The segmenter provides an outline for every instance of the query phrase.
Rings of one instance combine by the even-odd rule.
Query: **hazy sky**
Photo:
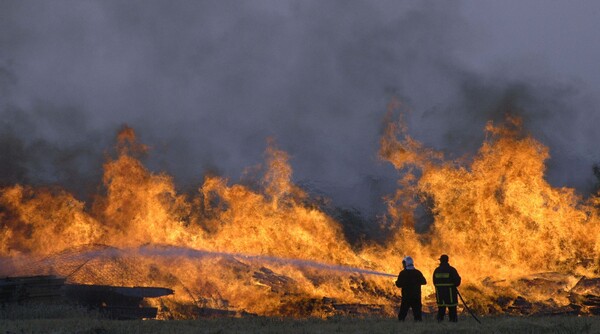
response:
[[[153,170],[171,173],[181,188],[197,188],[207,170],[237,180],[245,168],[262,162],[267,137],[273,137],[278,146],[290,154],[295,180],[327,194],[338,204],[356,206],[371,215],[381,209],[379,197],[395,188],[395,170],[376,156],[387,104],[394,95],[412,110],[409,119],[412,136],[452,155],[476,151],[483,137],[483,126],[488,119],[499,120],[509,106],[519,109],[528,131],[550,148],[548,178],[553,184],[588,191],[593,184],[592,164],[600,162],[599,141],[600,47],[600,2],[594,1],[311,1],[262,0],[258,1],[84,1],[80,0],[42,1],[5,0],[0,2],[0,178],[3,182],[60,183],[72,188],[98,184],[101,164],[120,126],[126,123],[137,131],[141,140],[152,148],[145,163]]]

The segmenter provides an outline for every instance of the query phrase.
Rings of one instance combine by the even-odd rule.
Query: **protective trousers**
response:
[[[407,315],[410,308],[412,308],[413,315],[415,321],[422,321],[422,306],[421,299],[407,299],[403,298],[398,315],[398,319],[401,321],[404,321]]]

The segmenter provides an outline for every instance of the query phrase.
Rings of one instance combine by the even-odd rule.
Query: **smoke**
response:
[[[383,211],[381,197],[395,188],[395,171],[376,157],[386,105],[394,95],[410,108],[409,125],[415,138],[455,156],[475,152],[483,138],[483,126],[487,120],[501,120],[507,109],[524,117],[525,126],[552,151],[548,174],[554,184],[580,187],[591,186],[592,164],[599,160],[592,148],[597,138],[593,102],[581,96],[581,83],[556,81],[548,71],[517,62],[482,69],[462,56],[477,52],[485,35],[464,16],[458,3],[422,2],[402,5],[395,1],[180,1],[175,4],[158,1],[5,1],[0,4],[0,153],[3,164],[0,177],[1,182],[58,183],[76,189],[99,182],[101,163],[117,129],[126,122],[152,150],[146,162],[151,169],[173,174],[178,185],[194,189],[209,170],[237,180],[245,168],[262,162],[267,137],[274,137],[278,146],[290,154],[295,181],[327,195],[342,206],[355,206],[370,216]]]

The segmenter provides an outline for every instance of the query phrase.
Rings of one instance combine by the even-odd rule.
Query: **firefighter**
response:
[[[415,321],[422,321],[421,285],[427,284],[426,280],[422,273],[414,267],[414,261],[410,256],[406,256],[402,262],[404,268],[399,274],[395,283],[397,287],[402,288],[402,299],[399,313],[398,314],[398,318],[400,321],[404,321],[408,313],[409,308],[412,308],[413,316]]]
[[[446,308],[448,308],[449,317],[449,321],[453,322],[457,322],[457,315],[458,295],[457,288],[461,283],[461,278],[456,269],[449,264],[449,256],[444,254],[439,257],[440,265],[435,270],[433,276],[433,281],[436,292],[436,299],[438,307],[438,311],[437,318],[438,322],[443,321],[446,313]]]

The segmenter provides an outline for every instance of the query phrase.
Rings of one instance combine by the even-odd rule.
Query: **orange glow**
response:
[[[549,157],[548,148],[521,131],[521,120],[509,116],[505,124],[497,125],[489,122],[486,127],[486,140],[470,164],[459,161],[444,161],[439,153],[425,149],[411,138],[403,127],[390,122],[382,140],[381,155],[398,169],[408,169],[407,177],[400,180],[398,193],[389,200],[391,220],[402,226],[398,231],[392,244],[406,252],[422,254],[429,259],[435,259],[436,255],[444,253],[452,254],[451,261],[459,268],[466,281],[487,297],[473,294],[471,298],[491,298],[507,291],[488,291],[482,282],[505,281],[542,272],[556,272],[581,277],[598,275],[600,258],[598,232],[600,226],[597,214],[598,198],[594,197],[586,201],[569,188],[553,188],[544,180],[545,162]],[[414,207],[406,207],[410,202],[429,200],[435,222],[428,234],[417,236],[412,228]],[[531,300],[549,300],[557,295],[528,295]],[[413,169],[419,170],[421,178],[413,177]],[[430,260],[428,267],[435,267],[435,260]],[[562,298],[563,306],[569,301]]]
[[[163,317],[186,318],[197,316],[194,306],[266,315],[327,317],[339,311],[333,305],[380,305],[378,313],[392,315],[400,297],[392,278],[338,270],[341,265],[397,275],[403,255],[412,255],[426,277],[430,277],[441,253],[447,253],[463,277],[466,288],[465,295],[484,311],[493,311],[496,296],[513,291],[499,282],[543,272],[565,275],[564,286],[576,284],[569,275],[598,275],[600,259],[599,200],[596,196],[586,201],[569,188],[553,188],[544,180],[545,162],[549,157],[548,148],[521,131],[519,119],[508,118],[504,125],[487,124],[486,140],[472,161],[446,161],[441,153],[427,148],[410,136],[405,123],[389,121],[381,139],[380,156],[401,171],[397,192],[387,198],[388,210],[382,226],[391,235],[384,244],[351,245],[344,237],[340,223],[318,208],[302,189],[294,185],[288,155],[269,140],[261,179],[254,186],[234,184],[219,176],[206,176],[196,194],[178,194],[170,175],[151,173],[137,158],[149,150],[137,141],[133,129],[125,126],[117,137],[117,154],[105,162],[102,188],[89,205],[76,199],[65,190],[16,185],[0,189],[0,259],[5,259],[1,275],[40,274],[44,271],[67,276],[73,282],[93,284],[164,286],[175,290],[175,296],[153,301],[162,311]],[[426,233],[416,233],[415,209],[420,205],[428,205],[435,222]],[[425,303],[432,306],[432,284],[424,286]],[[567,304],[568,300],[556,294],[556,302]],[[527,297],[545,300],[549,296],[540,294]]]

